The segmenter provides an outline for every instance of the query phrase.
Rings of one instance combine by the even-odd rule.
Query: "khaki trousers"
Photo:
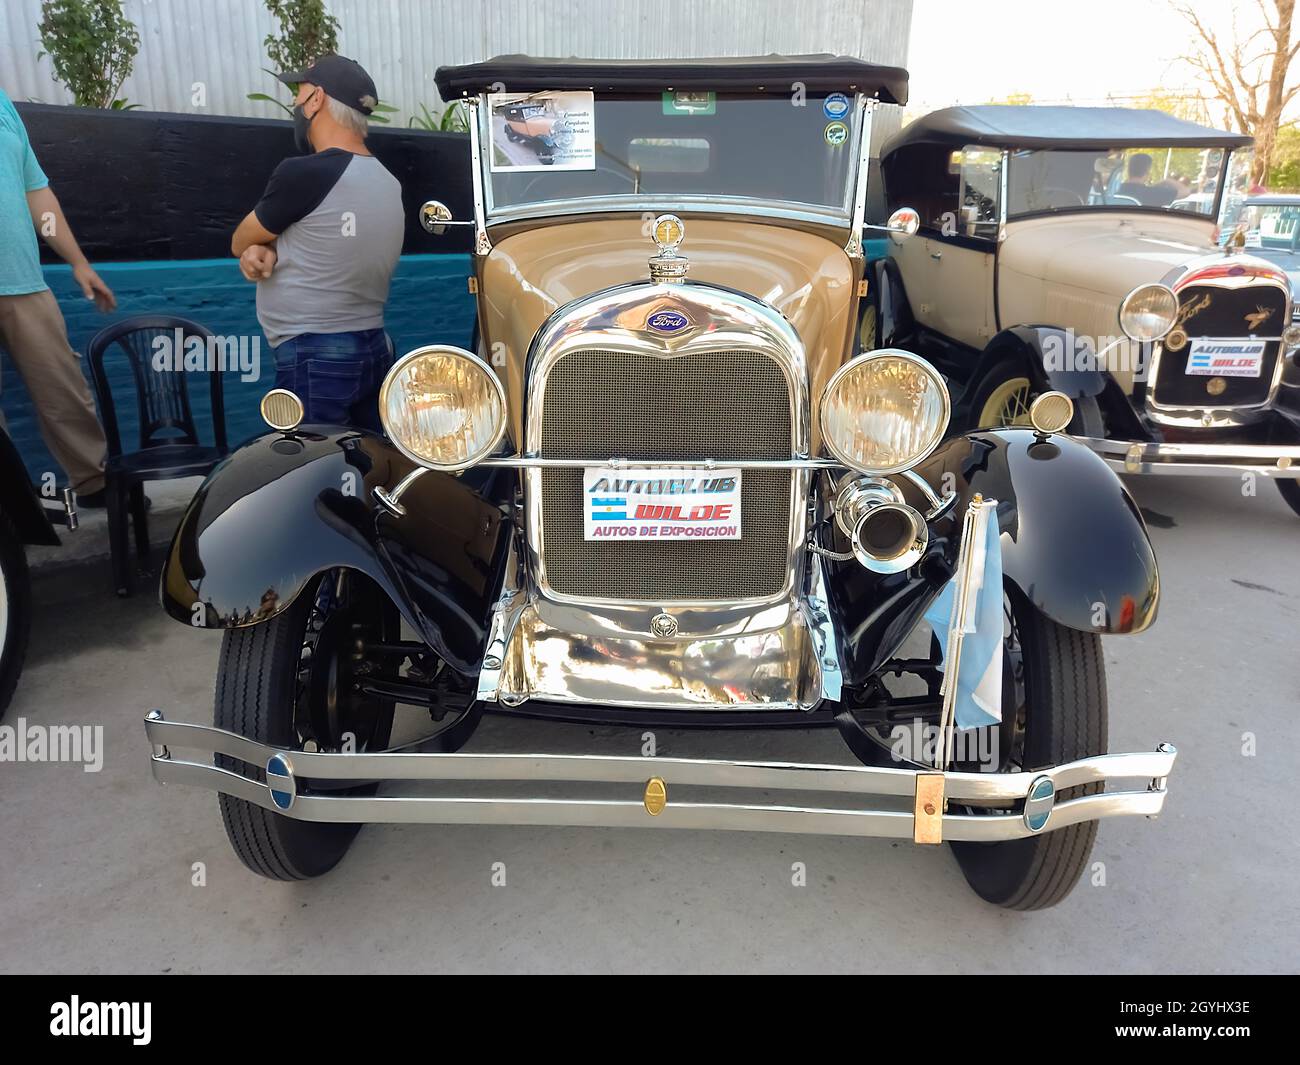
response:
[[[71,487],[82,494],[96,492],[104,486],[105,439],[79,358],[68,343],[65,323],[54,294],[48,290],[28,294],[0,296],[0,340],[22,377],[34,405],[42,435],[53,457],[66,471]]]

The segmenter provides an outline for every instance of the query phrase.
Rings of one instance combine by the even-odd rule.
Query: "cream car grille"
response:
[[[668,358],[604,350],[583,350],[564,355],[550,370],[544,388],[540,452],[544,458],[592,459],[593,465],[616,456],[632,460],[789,459],[792,452],[790,397],[786,376],[776,361],[755,350],[733,350]],[[745,470],[742,477],[742,539],[726,540],[584,542],[581,469],[544,470],[541,515],[546,586],[555,593],[578,598],[659,603],[748,599],[779,595],[787,583],[791,516],[791,471]]]

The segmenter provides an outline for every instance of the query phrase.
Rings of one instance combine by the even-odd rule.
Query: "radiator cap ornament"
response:
[[[689,267],[689,260],[677,251],[684,237],[684,224],[678,216],[670,214],[657,216],[652,225],[651,235],[659,252],[649,260],[651,280],[657,284],[682,283]]]

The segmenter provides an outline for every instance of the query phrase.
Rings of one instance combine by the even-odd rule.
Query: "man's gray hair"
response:
[[[346,129],[362,137],[366,136],[368,132],[368,118],[364,113],[326,95],[326,105],[332,118]]]

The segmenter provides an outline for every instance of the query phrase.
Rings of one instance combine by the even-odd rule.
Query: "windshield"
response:
[[[851,97],[837,93],[810,94],[798,100],[788,96],[666,91],[655,95],[620,96],[573,92],[490,95],[481,121],[489,215],[537,213],[525,209],[565,201],[594,200],[594,207],[652,209],[656,203],[697,200],[800,207],[849,219],[856,174],[859,130]]]
[[[1283,203],[1260,203],[1249,200],[1240,205],[1224,229],[1228,233],[1239,228],[1243,230],[1247,247],[1274,251],[1300,252],[1300,197],[1295,202]]]
[[[1224,160],[1224,149],[1160,147],[1101,150],[1026,150],[1011,153],[1008,178],[1008,216],[1062,210],[1116,207],[1174,210],[1213,218]]]

